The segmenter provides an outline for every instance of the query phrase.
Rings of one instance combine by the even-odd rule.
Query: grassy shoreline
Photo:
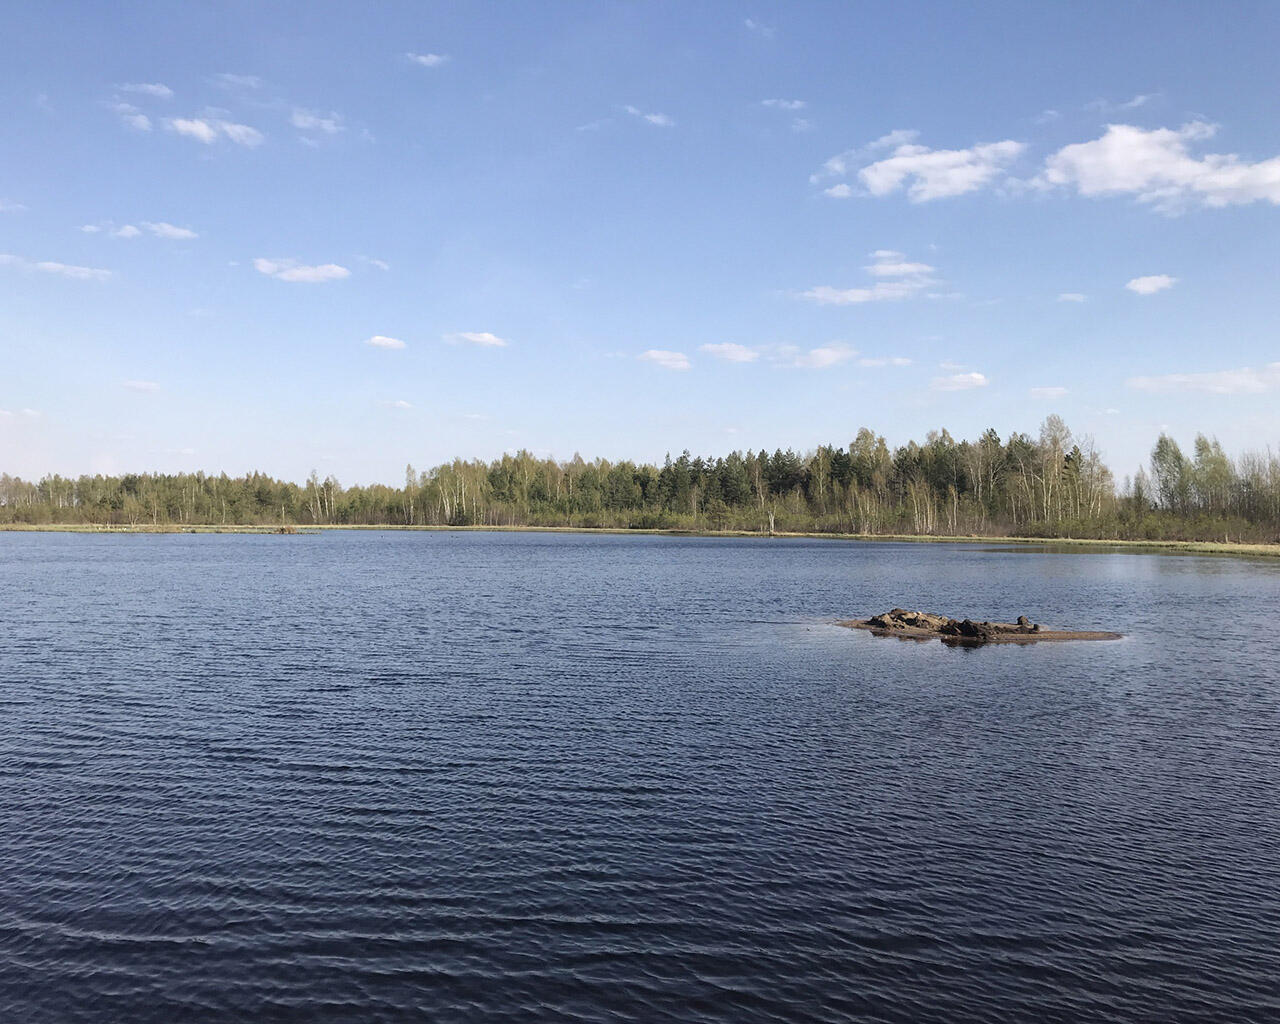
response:
[[[937,536],[933,535],[778,532],[771,539],[821,539],[869,542],[1012,545],[1031,549],[1070,547],[1084,551],[1105,549],[1125,551],[1280,558],[1280,544],[1237,543],[1200,541],[1118,540],[1067,538],[1030,538],[999,536]],[[297,535],[316,534],[324,531],[469,532],[523,532],[677,536],[690,537],[770,539],[769,535],[753,531],[605,528],[558,526],[465,526],[347,525],[325,524],[293,527]],[[122,526],[99,524],[2,524],[0,532],[41,532],[107,534],[227,534],[272,535],[280,533],[280,528],[271,526],[205,524],[153,526],[145,525]]]

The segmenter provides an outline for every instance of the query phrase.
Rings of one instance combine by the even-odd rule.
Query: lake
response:
[[[25,1022],[324,1021],[1277,1021],[1280,1006],[1280,561],[942,545],[497,533],[332,532],[314,536],[0,534],[0,1019]],[[1123,641],[957,649],[874,637],[833,623],[896,606],[1126,633]]]

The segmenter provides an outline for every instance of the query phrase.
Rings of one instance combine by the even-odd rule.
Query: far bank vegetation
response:
[[[991,429],[975,440],[956,441],[945,429],[891,450],[883,437],[863,428],[847,446],[825,445],[803,454],[790,450],[739,452],[711,458],[682,453],[659,466],[576,457],[564,463],[522,451],[491,461],[458,459],[422,472],[409,465],[402,485],[341,486],[333,476],[294,483],[255,473],[243,476],[147,473],[71,478],[49,475],[35,483],[0,474],[0,524],[211,525],[562,526],[580,528],[999,536],[1275,542],[1280,536],[1280,459],[1269,451],[1230,457],[1215,440],[1198,435],[1188,456],[1171,437],[1162,435],[1153,448],[1150,467],[1118,483],[1089,437],[1074,437],[1060,417],[1050,416],[1035,436],[1016,432],[1003,440]]]

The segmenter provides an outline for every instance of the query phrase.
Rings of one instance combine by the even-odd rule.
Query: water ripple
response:
[[[0,1019],[28,1022],[317,1021],[1280,1021],[1280,729],[1280,680],[1271,639],[1280,605],[1280,567],[1263,563],[1131,555],[1025,555],[968,547],[523,535],[363,533],[306,537],[0,535],[0,716]],[[901,603],[960,610],[985,618],[1028,611],[1044,622],[1126,631],[1123,643],[964,650],[883,642],[833,626],[835,618]]]

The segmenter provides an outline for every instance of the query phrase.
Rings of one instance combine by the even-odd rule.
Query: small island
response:
[[[948,645],[973,646],[995,643],[1026,644],[1047,641],[1088,640],[1113,640],[1122,638],[1122,633],[1090,631],[1045,630],[1037,623],[1032,623],[1024,614],[1012,623],[982,621],[977,622],[967,618],[961,620],[938,614],[894,608],[890,611],[867,619],[842,621],[838,624],[851,628],[868,630],[877,636],[891,636],[906,640],[924,641],[937,639]]]

